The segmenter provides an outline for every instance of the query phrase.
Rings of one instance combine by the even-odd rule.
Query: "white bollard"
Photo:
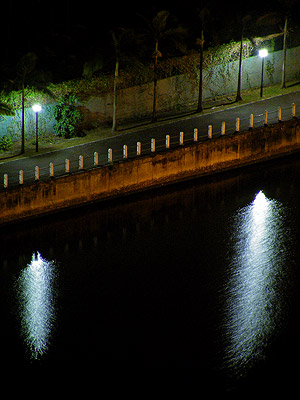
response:
[[[4,188],[7,188],[8,186],[8,174],[4,174]]]
[[[168,150],[170,147],[170,135],[166,135],[165,145]]]
[[[137,155],[141,155],[141,142],[137,142]]]
[[[254,118],[252,113],[250,116],[249,125],[249,129],[253,129],[254,123]]]
[[[184,139],[184,132],[181,131],[180,133],[179,140],[179,144],[182,145],[183,145]]]
[[[211,139],[212,139],[212,125],[208,125],[208,138]]]
[[[267,126],[268,124],[268,112],[266,109],[265,111],[264,126]]]
[[[24,175],[23,170],[20,170],[19,173],[19,183],[21,186],[24,182]]]
[[[123,158],[126,159],[127,159],[128,155],[128,146],[127,145],[123,145]]]
[[[151,152],[155,152],[155,140],[153,137],[151,140]]]
[[[83,157],[81,154],[79,157],[79,170],[82,170],[83,168]]]
[[[194,128],[194,134],[193,139],[194,137],[194,142],[197,142],[198,140],[198,129],[196,128]]]
[[[240,118],[236,118],[236,127],[235,131],[238,132],[240,131]]]
[[[40,176],[39,171],[39,166],[36,166],[35,169],[35,180],[38,181]]]
[[[292,103],[292,117],[295,118],[296,116],[296,107],[295,103]]]
[[[95,167],[98,166],[99,162],[99,157],[98,152],[94,152],[94,165]]]
[[[278,109],[278,121],[281,122],[282,122],[282,111],[280,106]]]
[[[112,150],[110,147],[108,150],[108,162],[112,162]]]
[[[65,162],[65,172],[68,173],[70,172],[70,164],[69,159],[66,159]]]
[[[221,125],[221,135],[224,136],[225,134],[226,124],[224,120]]]
[[[50,161],[49,168],[50,177],[54,177],[54,164],[51,162]]]

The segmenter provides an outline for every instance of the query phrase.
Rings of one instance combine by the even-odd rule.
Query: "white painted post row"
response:
[[[66,159],[65,162],[65,171],[66,173],[70,173],[70,164],[69,159]]]
[[[54,164],[51,162],[50,161],[49,168],[49,173],[51,178],[55,177],[54,176]]]
[[[155,152],[155,140],[153,137],[151,140],[151,152]]]
[[[169,149],[170,147],[170,135],[166,135],[166,138],[165,143],[166,149]]]
[[[225,121],[223,121],[221,125],[221,136],[224,136],[225,135],[226,125]]]
[[[108,162],[112,162],[112,150],[110,147],[108,150]]]
[[[38,181],[40,176],[39,171],[39,166],[36,166],[35,169],[35,180]]]
[[[19,183],[21,186],[24,182],[24,174],[23,170],[19,170]],[[69,159],[65,159],[65,172],[70,174],[70,163]],[[123,145],[123,158],[127,160],[128,154],[128,149],[127,145]],[[52,179],[54,176],[54,166],[52,162],[49,165],[49,174]],[[250,114],[249,125],[249,129],[253,129],[254,125],[254,118],[253,114]],[[170,149],[170,135],[166,135],[165,140],[165,145],[166,149]],[[40,171],[38,165],[35,168],[35,179],[37,182],[40,178]],[[94,166],[98,166],[99,162],[99,157],[97,152],[94,152]],[[3,182],[4,188],[8,188],[8,174],[4,174]],[[184,144],[184,133],[185,132],[181,131],[179,137],[179,144],[182,145]],[[223,121],[221,127],[221,136],[225,135],[226,125],[225,121]],[[265,110],[264,119],[264,125],[267,126],[268,124],[268,110]],[[198,130],[196,127],[194,130],[194,136],[193,138],[194,142],[198,142]],[[240,118],[236,118],[236,132],[240,132]],[[79,170],[83,170],[83,156],[79,156]],[[296,107],[295,103],[292,103],[292,117],[295,118],[296,116]],[[282,110],[280,106],[278,109],[278,121],[281,122],[282,120]],[[155,152],[155,140],[153,137],[151,140],[151,152]],[[208,125],[208,138],[211,139],[212,137],[212,125]],[[108,161],[112,163],[112,150],[111,147],[108,151]],[[141,155],[141,142],[137,142],[137,155]]]
[[[212,139],[212,125],[208,125],[208,138],[211,139]]]
[[[184,132],[181,131],[180,133],[179,140],[179,144],[182,145],[184,144]]]
[[[94,152],[94,165],[95,167],[98,166],[99,160],[98,152]]]
[[[198,140],[198,129],[196,128],[194,128],[194,135],[193,139],[194,137],[194,142],[197,142]]]
[[[81,154],[79,157],[79,170],[82,170],[83,168],[83,157]]]
[[[127,159],[128,155],[128,146],[127,145],[123,145],[123,158],[126,159]]]
[[[21,186],[24,182],[24,175],[23,170],[20,170],[19,173],[19,183]]]

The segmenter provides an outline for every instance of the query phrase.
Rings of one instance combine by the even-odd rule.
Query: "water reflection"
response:
[[[256,362],[264,358],[266,347],[271,340],[278,326],[281,316],[281,303],[280,287],[283,281],[283,267],[285,256],[285,238],[288,233],[284,231],[283,216],[283,207],[278,201],[268,199],[261,190],[256,196],[252,203],[238,212],[234,221],[234,254],[230,268],[231,274],[227,291],[226,320],[227,341],[225,363],[235,374],[242,375]]]
[[[42,258],[40,254],[36,253],[32,257],[31,263],[22,271],[18,279],[18,293],[21,323],[22,335],[32,358],[36,359],[45,354],[48,348],[56,317],[55,306],[56,297],[55,293],[56,267],[54,262],[50,262]]]

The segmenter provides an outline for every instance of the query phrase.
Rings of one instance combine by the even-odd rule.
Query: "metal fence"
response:
[[[267,111],[261,114],[256,115],[250,114],[248,118],[236,118],[229,123],[224,121],[218,127],[208,124],[206,132],[195,127],[192,131],[187,132],[181,131],[176,134],[160,134],[148,141],[142,140],[133,145],[129,145],[125,144],[121,147],[113,147],[107,148],[107,151],[101,153],[94,151],[87,156],[80,155],[77,159],[65,159],[58,162],[51,162],[46,166],[41,167],[37,165],[32,169],[22,169],[13,173],[3,175],[3,185],[0,190],[7,190],[14,187],[61,177],[69,174],[78,173],[102,167],[114,163],[125,162],[146,155],[157,153],[203,141],[235,134],[251,129],[257,128],[271,124],[289,120],[297,117],[295,109],[300,107],[294,103],[290,107],[284,108],[279,107],[276,111]]]

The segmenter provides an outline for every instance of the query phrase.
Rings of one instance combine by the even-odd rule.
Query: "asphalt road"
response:
[[[250,113],[254,116],[254,127],[262,126],[265,121],[265,111],[268,110],[268,123],[278,122],[278,107],[282,108],[282,121],[292,119],[292,104],[296,104],[296,116],[300,117],[300,91],[299,91],[248,104],[234,106],[225,110],[214,110],[210,113],[205,115],[195,114],[181,118],[176,118],[134,129],[132,132],[128,131],[119,134],[111,138],[103,139],[90,143],[48,153],[41,154],[28,158],[7,161],[0,164],[0,176],[8,175],[8,187],[18,185],[19,179],[19,171],[22,170],[24,175],[24,184],[32,182],[35,178],[35,166],[39,167],[40,180],[49,179],[49,167],[50,161],[54,166],[54,176],[60,176],[65,174],[65,159],[70,160],[70,172],[79,171],[79,156],[83,156],[83,169],[94,168],[94,152],[98,152],[98,162],[100,166],[108,163],[108,149],[112,148],[112,160],[116,162],[123,159],[123,145],[127,145],[128,159],[137,157],[137,142],[141,142],[141,154],[149,154],[151,150],[151,138],[155,139],[156,151],[165,150],[166,135],[170,135],[170,149],[179,145],[180,132],[183,132],[183,144],[193,143],[194,128],[198,128],[198,140],[208,140],[208,125],[212,125],[213,138],[220,136],[222,122],[225,121],[226,130],[225,135],[233,134],[236,129],[236,118],[240,118],[240,132],[249,128]],[[0,190],[5,190],[1,182]]]

